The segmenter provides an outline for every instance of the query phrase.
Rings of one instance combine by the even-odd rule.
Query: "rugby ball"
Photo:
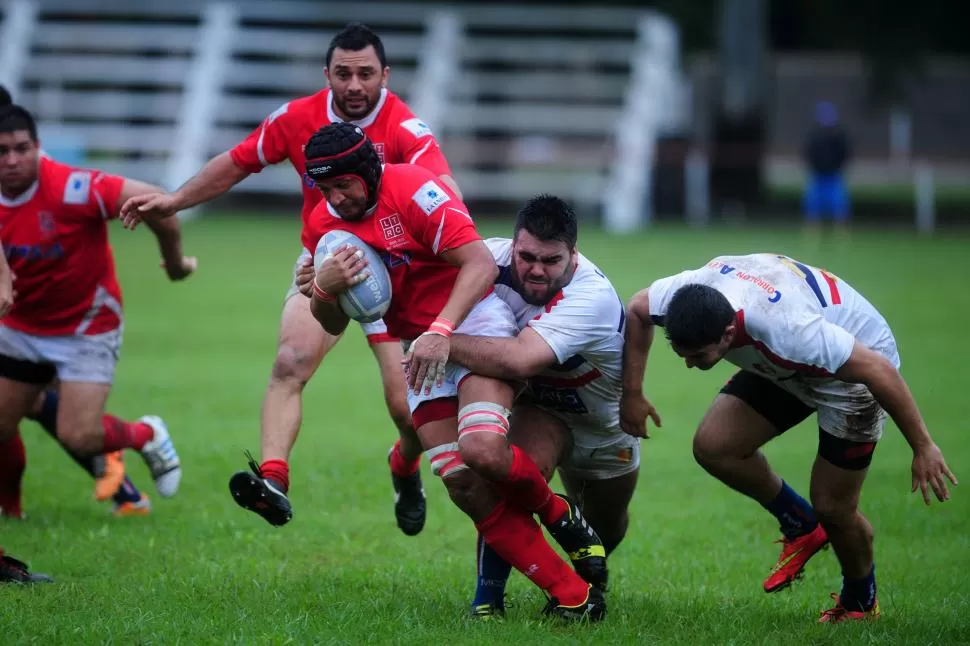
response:
[[[374,322],[382,318],[390,306],[392,294],[392,288],[389,274],[380,255],[371,247],[354,234],[340,230],[333,230],[324,234],[319,241],[314,252],[314,268],[317,272],[324,261],[345,245],[351,245],[362,251],[368,263],[366,270],[370,275],[367,279],[338,296],[338,303],[343,312],[351,319],[364,323]]]

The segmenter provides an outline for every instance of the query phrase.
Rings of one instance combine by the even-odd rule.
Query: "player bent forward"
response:
[[[511,415],[509,440],[533,458],[548,481],[557,468],[569,494],[576,501],[585,519],[602,540],[602,546],[569,554],[579,573],[605,590],[607,582],[606,569],[596,565],[623,541],[629,522],[628,510],[639,474],[639,440],[622,432],[619,415],[625,307],[608,279],[595,265],[577,251],[577,226],[575,214],[563,200],[545,194],[529,201],[518,213],[513,240],[499,238],[486,240],[500,271],[495,290],[514,312],[519,333],[510,339],[459,335],[452,336],[450,359],[477,374],[508,380],[527,380],[527,391],[517,399]],[[471,614],[484,618],[504,613],[504,590],[511,568],[479,536],[477,588]]]
[[[900,362],[894,337],[883,316],[858,292],[831,273],[777,254],[717,257],[702,268],[660,279],[630,299],[623,418],[632,428],[641,427],[647,405],[642,393],[643,375],[655,324],[663,327],[674,351],[691,367],[708,370],[723,358],[742,368],[721,391],[700,424],[693,441],[694,457],[705,470],[732,488],[756,500],[778,519],[784,536],[781,556],[763,588],[770,593],[790,585],[813,555],[830,541],[844,575],[840,594],[833,594],[836,606],[821,613],[820,623],[878,618],[872,526],[857,508],[861,489],[888,412],[913,450],[912,487],[920,489],[928,505],[931,487],[940,501],[950,498],[945,480],[957,482],[930,436],[916,403],[898,369]],[[817,412],[819,444],[810,484],[811,505],[771,470],[759,447],[812,415]]]
[[[306,146],[307,168],[326,198],[311,217],[315,241],[331,230],[345,230],[358,236],[385,259],[392,285],[392,301],[384,318],[389,334],[407,340],[411,383],[407,396],[414,423],[435,474],[441,476],[454,503],[471,517],[488,544],[547,593],[550,599],[545,611],[565,618],[603,618],[606,608],[601,592],[582,579],[552,550],[532,516],[535,512],[568,552],[594,548],[600,540],[577,521],[579,511],[565,499],[553,494],[535,463],[522,450],[508,444],[509,412],[513,398],[513,387],[502,381],[480,376],[447,361],[453,331],[490,336],[510,336],[517,329],[510,309],[491,291],[498,270],[460,198],[425,169],[407,165],[382,165],[371,143],[359,128],[345,124],[330,124],[314,135]],[[312,312],[331,335],[341,333],[349,321],[334,299],[364,277],[366,262],[349,246],[323,262],[312,283]]]

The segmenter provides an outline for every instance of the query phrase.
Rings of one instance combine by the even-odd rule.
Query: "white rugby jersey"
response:
[[[697,283],[713,287],[726,296],[736,311],[738,332],[733,345],[724,358],[737,366],[776,381],[779,385],[812,406],[827,405],[849,412],[868,404],[848,395],[851,386],[832,377],[848,359],[856,341],[884,355],[898,368],[900,363],[895,340],[886,320],[861,294],[831,273],[778,254],[755,254],[744,256],[719,256],[700,269],[686,271],[654,282],[648,292],[650,314],[656,324],[662,326],[670,301],[678,289],[687,284]]]
[[[572,429],[575,444],[592,449],[612,442],[621,431],[619,424],[619,403],[622,385],[622,358],[625,323],[625,307],[609,280],[593,263],[580,254],[576,271],[571,281],[545,307],[527,304],[512,287],[511,276],[512,239],[493,238],[485,241],[501,269],[494,290],[513,310],[520,330],[530,327],[546,341],[559,362],[530,380],[530,388],[538,404],[562,419]]]

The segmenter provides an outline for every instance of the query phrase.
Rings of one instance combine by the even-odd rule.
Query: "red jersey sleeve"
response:
[[[452,174],[447,161],[429,126],[408,111],[397,127],[395,133],[397,149],[401,151],[401,163],[418,165],[428,169],[436,176]]]
[[[259,173],[265,166],[283,162],[288,156],[286,130],[288,121],[287,117],[290,104],[286,103],[271,114],[245,139],[230,150],[230,156],[235,164],[249,173]]]
[[[405,216],[408,228],[414,237],[436,255],[481,239],[465,205],[453,192],[436,179],[428,179],[415,190],[411,184],[410,191],[400,196],[407,202],[401,210]]]
[[[125,182],[125,178],[95,170],[73,169],[67,176],[61,201],[63,205],[77,208],[76,213],[83,212],[84,216],[106,220],[115,218],[118,214],[122,189]]]

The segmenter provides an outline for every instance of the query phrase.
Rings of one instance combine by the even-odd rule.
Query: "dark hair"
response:
[[[736,314],[732,305],[722,293],[711,287],[699,284],[688,284],[677,290],[671,299],[663,323],[666,336],[672,344],[688,350],[697,350],[708,345],[718,343],[722,338],[727,327],[735,320]]]
[[[0,133],[10,133],[23,130],[28,131],[32,140],[37,142],[37,130],[35,121],[29,111],[18,105],[13,104],[0,108]]]
[[[387,66],[386,56],[383,44],[379,36],[367,26],[359,22],[352,22],[347,25],[333,37],[326,54],[325,64],[329,69],[334,51],[337,48],[350,51],[360,51],[372,45],[380,63],[382,69]]]
[[[558,197],[547,194],[541,194],[532,198],[518,211],[514,231],[515,238],[521,230],[525,230],[540,241],[562,241],[571,249],[575,247],[578,236],[578,227],[575,213],[565,201]]]
[[[12,98],[8,90],[0,84],[0,108],[7,106],[12,104]]]

